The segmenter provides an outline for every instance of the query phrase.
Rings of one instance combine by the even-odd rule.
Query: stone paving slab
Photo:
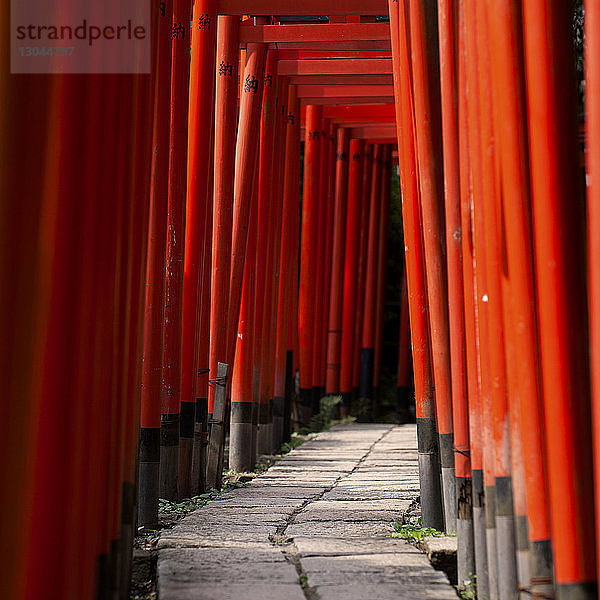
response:
[[[211,501],[162,534],[158,547],[159,598],[163,600],[390,600],[456,599],[456,593],[442,572],[434,570],[424,554],[402,540],[391,537],[393,520],[399,519],[419,493],[415,425],[402,426],[356,424],[335,427],[304,443],[247,486],[230,491]]]

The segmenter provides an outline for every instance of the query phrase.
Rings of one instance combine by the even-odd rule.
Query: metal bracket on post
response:
[[[215,398],[213,412],[213,418],[209,421],[210,425],[210,432],[208,450],[207,472],[206,476],[207,488],[211,488],[220,489],[222,482],[222,469],[224,449],[225,431],[226,394],[228,379],[228,372],[229,366],[225,363],[218,363],[217,375],[216,379],[211,382],[215,385]]]

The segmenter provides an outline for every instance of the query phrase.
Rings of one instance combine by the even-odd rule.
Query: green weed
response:
[[[465,580],[460,584],[456,586],[457,592],[463,600],[476,600],[477,596],[476,581],[476,575],[472,574],[469,574],[469,578]]]
[[[411,518],[410,523],[401,523],[397,522],[392,524],[395,530],[391,537],[404,539],[410,542],[419,541],[427,537],[440,537],[448,534],[431,527],[422,527],[421,517]]]

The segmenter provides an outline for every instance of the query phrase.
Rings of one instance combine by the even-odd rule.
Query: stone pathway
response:
[[[158,563],[160,600],[420,600],[424,599],[455,600],[457,595],[444,574],[434,570],[422,553],[402,540],[391,538],[392,524],[418,495],[418,480],[415,426],[351,425],[336,426],[293,451],[246,487],[228,492],[187,517],[160,538]]]

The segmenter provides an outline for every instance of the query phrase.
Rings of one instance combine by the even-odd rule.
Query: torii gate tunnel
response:
[[[0,589],[7,600],[128,598],[133,537],[138,528],[157,529],[159,497],[177,501],[220,486],[224,462],[239,473],[253,468],[258,455],[273,453],[335,400],[337,415],[376,419],[381,398],[387,282],[401,290],[396,322],[398,415],[402,423],[417,418],[422,524],[458,535],[458,581],[476,578],[478,598],[596,599],[600,527],[600,1],[555,0],[151,0],[150,73],[84,72],[18,73],[7,41],[0,46],[0,360],[4,432],[0,439]],[[391,199],[399,193],[403,234],[402,274],[387,274]],[[2,40],[13,39],[9,2],[0,7]],[[50,0],[55,14],[74,15],[72,0]]]

